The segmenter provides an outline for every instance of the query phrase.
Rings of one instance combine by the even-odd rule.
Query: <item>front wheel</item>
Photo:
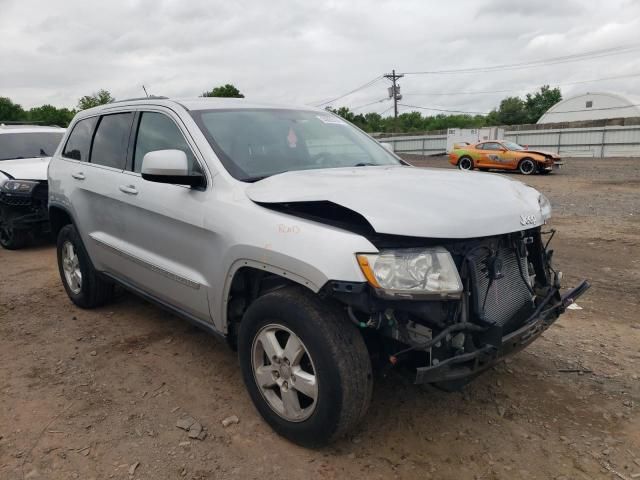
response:
[[[534,161],[528,158],[524,158],[520,163],[518,167],[519,170],[521,174],[525,175],[529,175],[533,174],[536,170],[536,165]]]
[[[28,244],[30,237],[29,231],[24,229],[16,229],[11,223],[11,219],[7,209],[0,208],[0,246],[9,250],[17,250],[23,248]]]
[[[238,343],[239,358],[244,382],[257,410],[276,432],[294,442],[306,446],[318,446],[326,444],[348,432],[364,415],[369,405],[372,388],[371,362],[361,335],[336,306],[322,302],[318,297],[298,287],[287,287],[260,297],[248,308],[240,324]]]
[[[458,168],[461,170],[473,170],[474,166],[473,165],[473,160],[469,157],[464,156],[460,159],[458,163]]]

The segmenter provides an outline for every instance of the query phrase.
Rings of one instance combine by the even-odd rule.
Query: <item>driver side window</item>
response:
[[[190,148],[184,137],[174,122],[170,118],[163,114],[155,112],[143,112],[140,116],[134,153],[134,171],[140,174],[142,167],[142,161],[145,154],[151,151],[171,149],[181,150],[186,154],[188,162],[190,174],[201,174],[203,173]]]

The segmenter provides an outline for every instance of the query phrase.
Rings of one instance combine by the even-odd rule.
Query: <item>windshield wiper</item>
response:
[[[254,183],[264,179],[270,176],[271,175],[265,175],[263,176],[259,176],[243,178],[242,181],[250,183]]]
[[[378,164],[372,163],[361,162],[353,166],[356,167],[373,166],[378,166]]]

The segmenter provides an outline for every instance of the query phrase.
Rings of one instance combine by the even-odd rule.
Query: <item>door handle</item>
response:
[[[78,180],[84,180],[85,178],[85,174],[84,176],[83,172],[78,172],[70,174],[72,177]]]
[[[132,185],[121,185],[118,189],[124,193],[132,195],[137,195],[138,193],[137,189]]]

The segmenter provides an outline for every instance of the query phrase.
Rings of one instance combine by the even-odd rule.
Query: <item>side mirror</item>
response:
[[[393,153],[394,151],[393,144],[386,142],[380,142],[380,143],[384,148]]]
[[[159,150],[149,152],[143,156],[141,174],[143,179],[152,182],[182,185],[187,185],[192,187],[203,185],[204,179],[203,175],[189,175],[188,160],[185,152],[175,149]]]
[[[499,150],[504,153],[508,151],[506,148],[502,148]]]

